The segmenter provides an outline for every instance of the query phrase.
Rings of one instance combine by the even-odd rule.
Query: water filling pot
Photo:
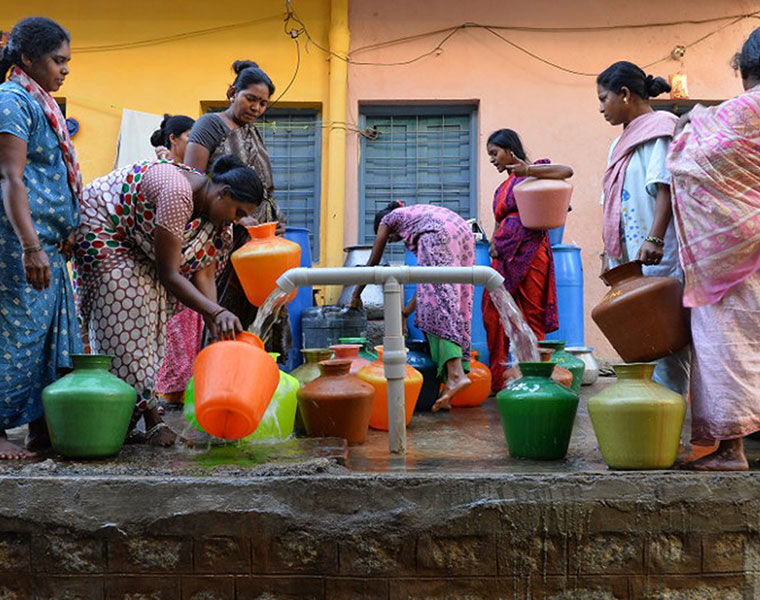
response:
[[[366,312],[368,319],[382,319],[384,303],[383,289],[381,285],[367,285],[362,292],[361,297],[363,307]],[[371,253],[372,245],[355,245],[344,248],[346,255],[343,266],[345,267],[366,266]],[[344,286],[340,295],[338,302],[339,305],[348,306],[351,301],[355,286]],[[388,266],[388,261],[383,258],[378,266]]]

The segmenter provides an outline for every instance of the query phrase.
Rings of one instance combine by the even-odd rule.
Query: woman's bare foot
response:
[[[46,417],[42,416],[28,424],[28,432],[25,441],[25,446],[28,451],[34,452],[43,450],[47,450],[51,448],[51,442],[45,418]]]
[[[473,382],[467,377],[465,376],[455,380],[449,380],[445,383],[440,396],[432,407],[432,412],[436,412],[439,410],[450,410],[452,398],[459,392],[469,386]]]
[[[145,411],[144,415],[146,428],[146,433],[147,443],[154,446],[169,447],[175,444],[177,439],[177,435],[162,419],[158,413],[158,409],[154,408]]]
[[[704,471],[741,471],[748,470],[749,466],[743,448],[743,438],[728,440],[721,440],[717,450],[712,453],[693,461],[680,465],[681,469]]]
[[[25,449],[9,441],[5,432],[1,430],[0,435],[0,460],[23,460],[35,458],[37,453],[28,451]]]

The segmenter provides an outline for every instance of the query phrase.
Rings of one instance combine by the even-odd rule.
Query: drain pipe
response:
[[[383,359],[385,376],[387,380],[389,425],[389,449],[392,454],[406,454],[406,432],[404,390],[404,378],[406,366],[406,350],[403,336],[401,312],[402,308],[401,284],[414,283],[451,283],[484,285],[490,292],[504,285],[504,278],[492,268],[483,266],[463,267],[400,267],[361,267],[312,269],[300,267],[288,270],[277,281],[278,288],[289,294],[298,287],[312,285],[339,285],[382,284],[384,292],[384,311],[385,327]]]

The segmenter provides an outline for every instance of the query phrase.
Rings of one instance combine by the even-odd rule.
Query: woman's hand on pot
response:
[[[499,257],[499,255],[498,250],[497,250],[495,245],[495,241],[492,239],[489,245],[489,256],[494,259]]]
[[[637,255],[636,260],[645,265],[655,265],[660,263],[664,255],[664,248],[661,246],[652,242],[645,241],[640,248]]]
[[[44,289],[48,289],[50,286],[51,275],[49,258],[43,249],[33,252],[25,252],[22,257],[23,266],[26,280],[35,290],[40,291]]]
[[[516,162],[512,164],[505,165],[505,168],[509,173],[519,177],[523,177],[527,175],[529,164],[525,161],[523,161],[515,156],[514,158]]]
[[[234,339],[234,335],[243,331],[242,325],[237,317],[230,311],[220,307],[213,315],[205,319],[208,328],[212,339],[215,341],[222,339]]]
[[[349,305],[349,308],[357,310],[361,310],[363,308],[363,304],[361,298],[361,293],[354,292],[352,296],[351,301]]]
[[[275,232],[276,236],[281,236],[285,234],[286,229],[286,225],[278,220]]]

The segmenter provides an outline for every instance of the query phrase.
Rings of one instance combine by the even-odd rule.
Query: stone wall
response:
[[[686,475],[662,473],[542,476],[470,477],[337,476],[203,479],[114,478],[0,478],[0,599],[183,600],[242,599],[498,599],[611,600],[615,599],[730,600],[758,598],[760,486],[755,475]]]

